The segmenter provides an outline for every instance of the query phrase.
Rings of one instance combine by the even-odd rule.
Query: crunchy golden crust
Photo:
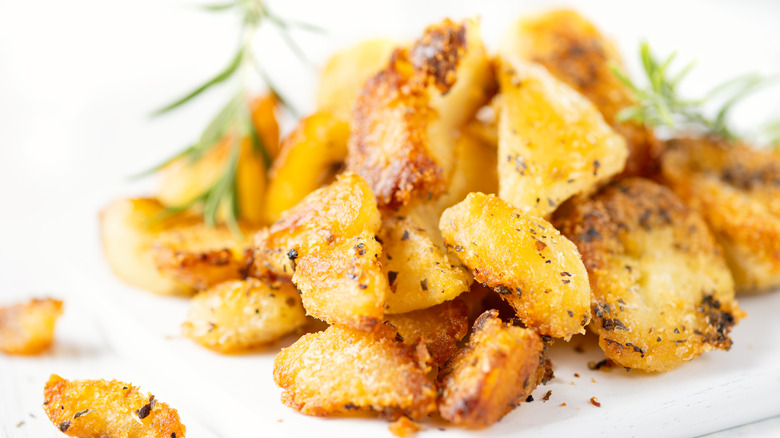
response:
[[[528,215],[495,196],[478,193],[472,193],[462,202],[446,210],[442,216],[440,226],[445,243],[472,272],[476,280],[494,288],[516,311],[518,316],[528,326],[545,335],[569,339],[571,335],[584,332],[584,327],[590,320],[590,290],[587,273],[576,247],[545,220]]]
[[[300,291],[304,308],[308,314],[332,324],[337,323],[347,325],[359,329],[370,330],[380,321],[384,314],[385,297],[389,294],[388,282],[383,273],[379,260],[382,249],[372,233],[365,232],[344,242],[303,256],[298,259],[293,281]]]
[[[53,342],[56,321],[62,313],[62,301],[49,298],[44,299],[33,299],[25,303],[21,303],[6,307],[0,307],[0,352],[9,354],[30,355],[37,354],[48,348]]]
[[[719,242],[724,247],[726,260],[732,272],[738,291],[767,291],[780,286],[780,153],[767,150],[757,150],[745,144],[735,144],[704,138],[681,138],[668,141],[662,159],[662,176],[665,184],[672,188],[687,204],[699,212],[708,223]]]
[[[391,423],[388,427],[389,431],[395,436],[402,438],[413,436],[421,429],[420,425],[407,417],[403,416]]]
[[[396,338],[396,330],[391,326],[380,324],[372,331],[361,331],[335,325],[322,332],[305,335],[290,347],[282,350],[274,360],[274,381],[283,389],[282,400],[285,404],[305,414],[320,416],[350,412],[356,410],[372,410],[392,418],[405,415],[413,419],[421,419],[436,409],[436,392],[434,385],[417,362],[414,350]]]
[[[198,294],[191,300],[189,313],[182,327],[182,333],[205,347],[223,353],[231,353],[245,350],[275,341],[305,325],[306,319],[298,291],[292,284],[280,281],[260,280],[250,278],[242,281],[230,281],[219,284]]]
[[[381,219],[372,190],[361,177],[350,172],[338,176],[335,182],[310,194],[294,207],[284,212],[278,222],[256,234],[253,265],[253,274],[261,277],[268,271],[280,276],[291,278],[294,272],[296,258],[342,242],[361,233],[365,230],[373,234],[377,232],[381,223]]]
[[[515,58],[501,59],[498,76],[501,92],[499,103],[499,139],[498,152],[499,196],[526,212],[542,217],[551,213],[563,202],[574,195],[591,193],[623,170],[628,153],[625,140],[608,125],[593,104],[567,85],[550,75],[544,67]]]
[[[612,65],[622,66],[622,62],[619,54],[611,41],[602,35],[594,25],[575,11],[563,9],[552,11],[528,18],[521,19],[505,36],[501,52],[507,55],[512,54],[542,65],[554,76],[579,92],[592,102],[617,132],[625,137],[629,151],[629,156],[622,176],[642,176],[651,174],[656,169],[659,149],[658,142],[653,133],[642,124],[632,121],[620,122],[617,117],[619,111],[637,104],[633,93],[612,71]]]
[[[599,336],[599,344],[609,358],[623,366],[648,371],[667,371],[710,350],[730,348],[732,342],[728,335],[731,328],[743,315],[734,298],[733,282],[719,247],[702,218],[669,190],[648,180],[629,178],[608,186],[590,200],[583,200],[573,203],[556,220],[564,234],[577,244],[589,273],[593,299],[593,320],[591,327]]]
[[[538,371],[545,366],[544,345],[539,335],[532,330],[505,324],[499,319],[497,310],[490,310],[482,314],[476,321],[467,347],[457,353],[440,373],[439,380],[442,389],[439,401],[439,412],[443,418],[455,424],[471,428],[482,428],[495,423],[526,398],[535,388],[543,374]]]
[[[185,436],[185,429],[176,410],[150,396],[140,393],[137,387],[119,381],[91,380],[79,380],[69,381],[53,374],[46,385],[44,392],[44,410],[54,425],[68,436],[83,438],[92,437],[153,438],[180,438]]]
[[[386,316],[386,321],[390,323],[395,327],[405,343],[412,346],[423,345],[427,347],[434,364],[441,366],[457,352],[457,344],[466,334],[468,330],[468,308],[464,302],[459,299],[455,299],[429,308],[402,314]]]

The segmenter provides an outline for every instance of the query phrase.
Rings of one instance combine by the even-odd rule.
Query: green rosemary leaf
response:
[[[265,163],[266,169],[270,169],[273,160],[269,154],[267,149],[261,137],[257,131],[255,126],[251,119],[252,118],[247,118],[247,130],[251,139],[254,152],[261,155]]]
[[[279,90],[266,72],[259,63],[255,60],[253,64],[257,72],[261,78],[268,88],[274,95],[291,114],[295,118],[300,118],[300,113],[283,94],[278,91]]]
[[[229,158],[223,173],[208,192],[204,204],[204,220],[207,225],[213,227],[218,223],[218,217],[219,207],[226,198],[229,193],[235,192],[235,180],[240,148],[240,140],[238,135],[234,135],[231,145],[231,149]],[[228,217],[233,213],[228,208]]]
[[[128,177],[129,180],[136,180],[144,178],[158,172],[159,171],[176,160],[191,153],[198,146],[194,144],[178,152],[172,156],[166,159],[154,166],[148,169]]]
[[[214,12],[225,11],[233,8],[237,5],[234,3],[225,3],[223,4],[204,4],[197,6],[201,9]]]
[[[224,138],[235,119],[236,115],[241,109],[245,105],[243,93],[239,93],[232,97],[227,103],[215,116],[203,131],[193,151],[189,155],[192,160],[196,161],[204,154],[220,142]]]

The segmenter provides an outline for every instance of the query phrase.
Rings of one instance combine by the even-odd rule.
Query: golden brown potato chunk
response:
[[[298,291],[291,283],[250,278],[245,280],[227,281],[200,293],[191,300],[189,314],[182,326],[182,333],[207,348],[223,353],[230,353],[245,350],[275,341],[305,325],[306,319]]]
[[[448,301],[469,290],[471,279],[468,273],[463,267],[454,265],[444,251],[432,241],[427,232],[419,223],[410,217],[396,216],[385,220],[379,234],[382,244],[381,267],[387,277],[391,292],[386,296],[385,312],[389,314],[403,313],[426,308]]]
[[[662,160],[663,179],[687,204],[699,212],[706,220],[722,247],[738,291],[768,291],[780,286],[780,151],[758,150],[743,144],[730,144],[726,142],[703,138],[680,138],[669,141]]]
[[[462,202],[446,210],[442,216],[440,226],[445,243],[472,272],[476,280],[493,288],[512,306],[526,325],[545,335],[567,339],[577,333],[584,333],[584,327],[590,320],[590,291],[586,269],[574,244],[561,234],[547,221],[526,214],[496,196],[477,193],[472,193]]]
[[[335,182],[310,194],[294,207],[284,212],[279,220],[268,228],[257,233],[255,237],[254,264],[254,274],[260,276],[269,271],[277,275],[292,278],[296,258],[356,236],[365,230],[375,234],[379,229],[381,220],[374,195],[370,188],[360,176],[347,172],[338,176]]]
[[[621,58],[611,40],[602,35],[594,25],[574,10],[556,10],[519,20],[505,35],[500,51],[505,57],[514,55],[542,65],[555,77],[586,97],[596,106],[606,120],[617,132],[625,137],[629,151],[629,155],[623,175],[647,175],[654,171],[657,163],[658,147],[654,134],[641,123],[630,121],[620,122],[617,116],[620,111],[636,105],[634,94],[612,71],[612,65],[622,66]]]
[[[441,366],[457,352],[457,344],[466,334],[468,330],[468,308],[464,302],[459,299],[455,299],[426,309],[400,314],[386,316],[386,321],[390,323],[395,327],[405,343],[412,346],[423,345],[427,347],[434,364]]]
[[[571,88],[548,73],[544,67],[514,58],[501,59],[498,75],[501,93],[498,105],[499,123],[498,168],[500,197],[526,212],[542,217],[551,213],[564,201],[574,195],[592,192],[623,170],[628,153],[625,140],[608,125],[593,104]]]
[[[53,374],[46,385],[44,392],[44,410],[54,425],[68,436],[83,438],[90,437],[161,438],[185,437],[185,426],[181,423],[177,411],[162,402],[158,402],[153,395],[145,395],[132,385],[114,380],[79,380],[69,381]]]
[[[337,323],[351,326],[355,328],[369,330],[380,321],[384,313],[385,298],[389,293],[388,282],[383,273],[379,260],[382,249],[372,233],[365,232],[338,245],[331,246],[303,256],[298,259],[293,281],[301,292],[303,305],[308,314],[332,324]]]
[[[490,310],[482,314],[476,321],[467,347],[456,354],[440,373],[439,378],[441,389],[439,401],[439,413],[445,419],[457,425],[473,428],[482,428],[495,423],[525,399],[534,390],[543,374],[539,369],[544,366],[544,345],[539,335],[532,330],[505,324],[499,319],[497,310]]]
[[[305,414],[321,416],[349,412],[355,410],[371,410],[392,418],[405,415],[413,419],[421,419],[436,409],[436,391],[433,384],[418,364],[413,349],[396,338],[396,330],[391,326],[380,324],[372,331],[361,331],[334,325],[322,332],[305,335],[290,347],[282,350],[274,360],[274,381],[283,389],[282,400],[285,404]]]
[[[563,233],[577,244],[589,273],[593,299],[593,320],[591,327],[599,336],[599,344],[609,358],[623,366],[648,371],[667,371],[710,350],[730,348],[732,342],[728,335],[731,328],[743,315],[734,298],[733,282],[719,247],[701,217],[686,206],[669,190],[648,180],[630,178],[609,186],[591,199],[576,202],[557,219]]]
[[[48,298],[46,299],[33,299],[27,302],[5,307],[0,307],[0,352],[9,354],[30,355],[37,354],[48,348],[53,342],[56,322],[62,313],[62,301]]]
[[[266,194],[266,204],[265,215],[267,223],[272,223],[279,219],[282,212],[292,207],[317,188],[334,180],[336,172],[342,167],[347,154],[347,141],[349,134],[349,125],[329,113],[322,112],[314,114],[299,121],[298,125],[282,142],[281,151],[271,170],[269,184]]]
[[[279,153],[279,129],[276,112],[279,101],[273,92],[256,97],[251,104],[252,120],[254,128],[260,138],[262,144],[268,153],[271,159],[275,159]]]

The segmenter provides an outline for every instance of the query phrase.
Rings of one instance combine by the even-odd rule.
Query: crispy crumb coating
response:
[[[668,371],[710,350],[731,348],[729,331],[743,315],[734,298],[734,285],[720,248],[701,217],[685,205],[673,192],[653,182],[637,178],[631,178],[609,185],[591,199],[574,202],[555,219],[564,234],[577,244],[589,273],[592,292],[593,321],[590,328],[599,335],[599,344],[609,358],[622,366],[647,371]]]
[[[526,212],[542,217],[549,215],[563,202],[574,195],[591,193],[623,170],[628,154],[625,140],[608,125],[594,105],[570,87],[554,77],[542,66],[515,58],[500,59],[498,74],[501,93],[498,105],[499,125],[498,164],[500,197]]]
[[[70,381],[53,374],[46,385],[44,392],[44,410],[54,425],[68,436],[83,438],[103,437],[144,438],[180,438],[185,436],[185,429],[176,410],[148,395],[140,392],[137,387],[119,381],[91,380],[78,380]]]
[[[759,150],[744,144],[734,144],[706,138],[679,138],[668,141],[662,160],[662,180],[688,204],[702,215],[723,247],[726,260],[732,272],[738,292],[764,292],[780,286],[780,151]]]
[[[0,308],[0,351],[7,354],[30,355],[37,354],[48,348],[53,342],[56,322],[63,312],[62,309],[63,301],[47,298],[45,299],[33,299],[27,302]]]
[[[593,103],[612,127],[626,139],[629,155],[622,176],[647,176],[657,169],[659,143],[650,129],[635,121],[620,121],[617,116],[620,111],[636,104],[633,92],[612,72],[612,65],[622,67],[622,60],[612,41],[605,37],[593,24],[573,10],[562,9],[522,18],[506,33],[500,52],[506,55],[511,54],[542,65],[554,76],[580,93]]]
[[[584,333],[584,327],[590,320],[590,291],[586,269],[574,244],[561,234],[547,221],[528,215],[495,196],[478,193],[472,193],[462,202],[446,210],[442,216],[440,226],[445,243],[472,272],[476,280],[494,289],[505,300],[510,303],[524,323],[544,335],[569,339],[573,334]]]
[[[505,324],[498,317],[498,311],[490,310],[482,314],[475,323],[468,345],[453,358],[440,373],[439,378],[441,389],[439,400],[439,412],[443,418],[457,425],[473,428],[486,427],[496,422],[525,399],[534,390],[544,374],[545,362],[545,349],[541,337],[532,330]]]
[[[238,352],[275,341],[305,325],[306,319],[298,291],[291,283],[266,279],[261,280],[249,278],[245,280],[228,281],[212,287],[196,295],[190,302],[190,309],[186,320],[182,325],[182,333],[205,347],[223,353]]]
[[[372,410],[392,419],[405,414],[412,419],[420,419],[436,410],[436,392],[434,385],[417,362],[414,350],[396,338],[396,330],[388,325],[380,324],[372,331],[361,331],[342,326],[334,325],[322,332],[305,335],[290,347],[282,350],[274,360],[274,381],[283,389],[282,400],[285,404],[305,414],[321,416],[344,413],[357,410]]]
[[[402,415],[401,417],[389,424],[388,428],[391,433],[395,436],[400,438],[404,438],[414,436],[417,432],[421,430],[420,424]]]

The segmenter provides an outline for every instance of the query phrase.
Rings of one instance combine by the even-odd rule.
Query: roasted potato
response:
[[[384,313],[384,305],[386,297],[390,292],[388,282],[383,273],[379,260],[382,248],[375,238],[373,233],[365,232],[340,244],[311,252],[297,259],[293,281],[301,292],[303,305],[308,314],[332,324],[343,324],[359,329],[370,330],[380,321]]]
[[[82,438],[89,437],[163,438],[184,438],[186,429],[181,423],[177,411],[165,403],[157,401],[153,395],[142,394],[137,387],[119,381],[91,380],[78,380],[70,381],[52,374],[45,387],[43,408],[49,418],[58,429],[69,436]]]
[[[362,178],[349,172],[338,176],[335,182],[310,194],[294,207],[284,212],[279,220],[268,228],[259,231],[255,236],[253,274],[259,276],[269,271],[277,275],[292,278],[296,258],[345,241],[365,231],[375,234],[379,229],[381,220],[374,195],[370,188]]]
[[[25,303],[21,303],[5,307],[0,307],[0,351],[7,354],[28,355],[38,354],[48,348],[53,342],[56,322],[62,313],[62,301],[48,298],[46,299],[33,299]]]
[[[396,328],[404,343],[414,347],[421,345],[427,347],[433,363],[441,367],[448,359],[454,355],[458,348],[457,343],[462,340],[468,330],[468,308],[464,302],[459,299],[455,299],[426,309],[400,314],[385,316],[386,320]]]
[[[230,353],[245,350],[275,341],[303,326],[306,322],[305,315],[297,289],[291,284],[286,282],[248,278],[244,280],[228,281],[212,287],[198,294],[191,300],[189,313],[182,327],[183,334],[207,348],[223,353]]]
[[[276,112],[279,103],[277,98],[273,93],[269,93],[256,97],[251,104],[251,111],[253,126],[263,146],[271,159],[275,159],[279,153],[279,129]]]
[[[744,144],[735,145],[727,142],[704,138],[679,138],[668,141],[662,160],[663,181],[689,205],[702,215],[723,247],[726,260],[732,272],[737,290],[745,292],[769,291],[780,286],[780,151],[758,150]]]
[[[472,193],[462,202],[446,210],[442,216],[440,226],[445,243],[472,272],[476,280],[493,288],[512,306],[526,325],[544,335],[568,339],[574,334],[582,333],[590,320],[590,291],[586,269],[574,244],[561,234],[547,221],[529,215],[492,195]]]
[[[267,223],[273,223],[278,219],[282,212],[292,207],[314,190],[333,181],[336,173],[342,166],[347,154],[347,141],[349,134],[349,124],[328,113],[320,112],[300,120],[298,125],[282,142],[280,156],[274,161],[266,194],[265,217]]]
[[[609,358],[622,366],[647,371],[668,371],[710,350],[730,348],[732,341],[727,334],[743,315],[734,298],[734,285],[720,248],[701,217],[683,204],[673,192],[648,180],[629,178],[608,186],[590,200],[579,200],[555,217],[564,235],[576,243],[588,270],[593,297],[593,318],[591,329],[599,335],[599,344]]]
[[[345,413],[355,410],[372,410],[392,419],[404,415],[414,419],[420,419],[436,410],[436,389],[418,363],[413,349],[396,338],[396,330],[388,325],[380,324],[372,331],[362,331],[335,325],[322,332],[304,335],[290,347],[282,350],[276,357],[274,363],[274,381],[283,389],[282,400],[285,404],[305,414],[320,416]]]
[[[552,75],[589,99],[613,128],[626,139],[629,154],[622,176],[650,175],[657,166],[659,146],[652,130],[646,128],[644,124],[633,121],[620,121],[617,116],[620,111],[637,104],[633,91],[622,82],[612,71],[613,66],[622,67],[621,58],[612,41],[602,35],[594,25],[575,11],[563,9],[521,19],[506,33],[499,51],[504,57],[516,56],[543,65]]]
[[[463,267],[452,264],[445,252],[434,243],[420,224],[410,217],[396,216],[384,220],[379,235],[382,243],[381,268],[389,281],[390,292],[386,296],[385,312],[389,314],[403,313],[426,308],[448,301],[469,290],[471,279],[468,273]]]
[[[608,125],[593,104],[571,88],[548,73],[544,67],[514,58],[502,58],[498,74],[501,93],[499,103],[499,137],[498,154],[499,196],[525,212],[542,217],[549,215],[563,202],[574,195],[590,193],[623,170],[628,153],[625,140]]]
[[[457,425],[473,428],[482,428],[495,423],[525,399],[535,389],[545,372],[541,369],[545,367],[544,345],[540,336],[532,330],[505,324],[499,319],[497,310],[485,311],[477,320],[467,347],[457,353],[439,374],[439,383],[441,390],[439,400],[439,413],[444,419]]]

